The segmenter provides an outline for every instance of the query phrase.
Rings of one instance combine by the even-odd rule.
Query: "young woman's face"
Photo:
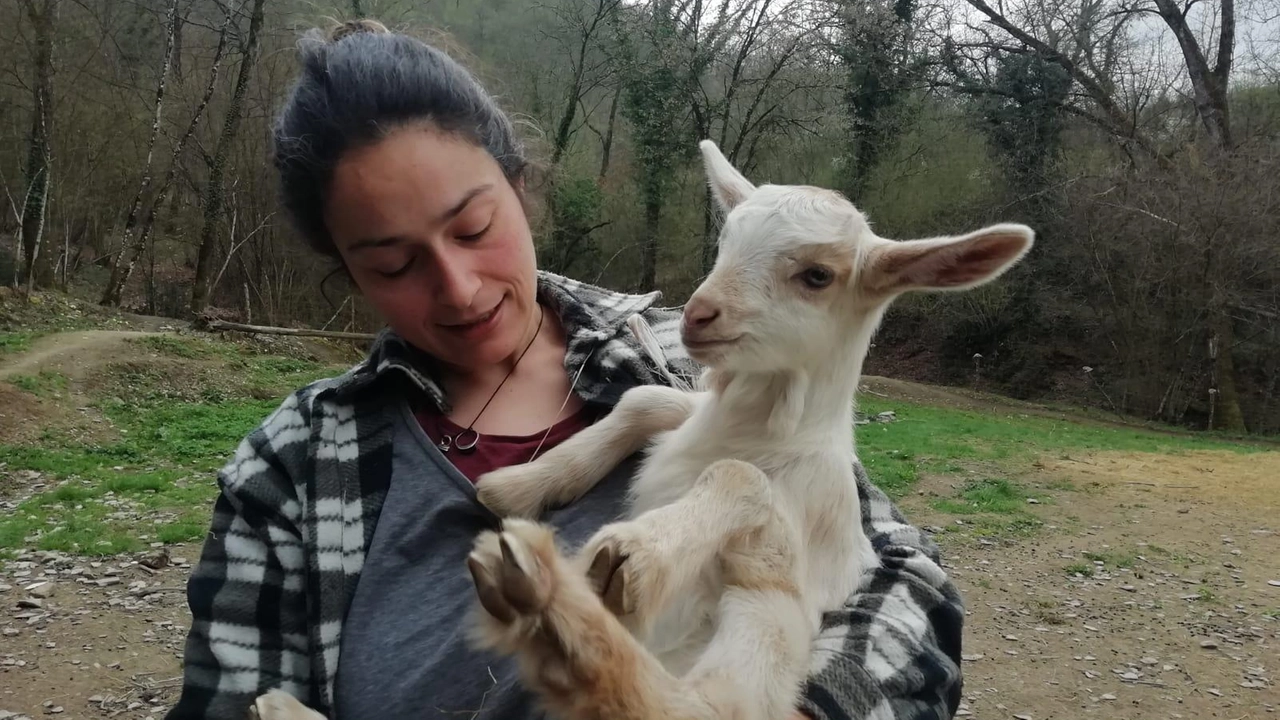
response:
[[[530,229],[520,199],[495,160],[479,146],[431,129],[405,128],[371,145],[350,150],[336,166],[325,211],[325,222],[356,284],[394,331],[420,349],[464,372],[499,362],[518,352],[536,320],[536,261]]]

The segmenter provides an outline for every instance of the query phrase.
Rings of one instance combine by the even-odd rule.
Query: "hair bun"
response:
[[[384,25],[378,21],[366,18],[360,18],[341,23],[330,31],[328,39],[329,43],[336,43],[346,37],[360,33],[381,34],[389,34],[390,30]]]

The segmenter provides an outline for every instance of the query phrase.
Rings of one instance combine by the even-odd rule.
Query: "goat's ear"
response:
[[[861,277],[861,284],[864,289],[875,294],[893,294],[914,290],[963,290],[981,285],[1001,275],[1020,260],[1034,244],[1034,232],[1028,226],[1017,224],[997,224],[962,236],[883,243],[871,251]]]
[[[727,213],[746,198],[756,188],[725,157],[714,142],[710,140],[702,140],[699,145],[712,194],[723,211]]]

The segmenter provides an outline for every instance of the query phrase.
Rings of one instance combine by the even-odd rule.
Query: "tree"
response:
[[[564,50],[570,64],[568,85],[553,137],[549,173],[549,189],[546,194],[548,215],[551,222],[549,248],[542,261],[551,272],[566,273],[574,262],[590,246],[589,235],[604,224],[597,222],[600,203],[600,189],[594,182],[578,177],[567,177],[562,162],[577,129],[580,110],[589,94],[616,74],[612,58],[600,51],[604,35],[620,4],[620,0],[570,0],[563,4],[548,6],[558,22],[550,34]],[[601,162],[607,168],[607,159]]]
[[[33,105],[32,109],[25,176],[27,184],[20,227],[22,252],[24,257],[23,276],[28,292],[38,286],[47,286],[53,282],[53,267],[42,250],[52,170],[51,139],[53,124],[53,36],[59,0],[21,0],[33,31],[31,92]]]
[[[1111,61],[1134,17],[1157,15],[1177,40],[1183,58],[1184,81],[1189,86],[1194,112],[1203,128],[1207,151],[1203,157],[1208,173],[1227,172],[1233,146],[1230,119],[1228,90],[1234,55],[1236,26],[1234,0],[1220,0],[1216,22],[1208,24],[1208,43],[1202,42],[1192,27],[1191,12],[1196,0],[1180,5],[1174,0],[1076,0],[1072,22],[1065,25],[1058,19],[1069,14],[1058,7],[1056,15],[1046,15],[1038,4],[1002,5],[999,11],[983,0],[965,1],[1008,37],[996,39],[983,29],[974,37],[953,40],[952,50],[959,47],[980,51],[986,59],[997,53],[1034,54],[1057,65],[1082,90],[1087,102],[1063,106],[1111,132],[1126,149],[1136,147],[1166,170],[1174,167],[1174,155],[1182,150],[1182,143],[1165,142],[1160,129],[1143,128],[1140,107],[1128,107],[1111,74],[1116,65]],[[1222,270],[1228,265],[1218,259],[1211,237],[1200,238],[1204,248],[1202,301],[1206,310],[1204,326],[1216,401],[1215,424],[1223,429],[1245,431],[1233,360],[1234,337],[1233,322],[1228,311],[1231,277]],[[1203,46],[1216,45],[1215,59],[1211,65]],[[1024,22],[1014,22],[1012,12],[1019,12]],[[1181,229],[1191,228],[1191,223],[1174,223]],[[1107,52],[1099,62],[1098,48]],[[986,90],[998,95],[997,87]]]
[[[168,169],[153,198],[137,232],[130,234],[126,222],[126,231],[112,266],[112,274],[99,302],[103,305],[117,306],[121,303],[124,291],[140,258],[148,246],[153,233],[157,212],[168,198],[180,168],[180,159],[191,139],[195,134],[216,89],[222,61],[228,41],[232,14],[227,12],[219,32],[219,38],[210,67],[208,80],[203,94],[183,134],[174,145],[170,154]],[[157,101],[157,120],[160,115]],[[144,178],[144,183],[149,183],[149,178]],[[149,154],[147,171],[149,175]]]
[[[264,0],[253,0],[250,23],[247,40],[241,48],[242,56],[237,78],[226,114],[215,152],[211,160],[209,177],[204,199],[204,215],[194,283],[189,310],[192,315],[200,314],[208,304],[215,267],[214,253],[218,245],[218,227],[222,218],[224,190],[224,176],[228,159],[239,128],[244,101],[258,52],[264,16]]]
[[[676,3],[671,0],[657,0],[644,9],[618,34],[622,72],[622,113],[633,128],[636,160],[640,170],[639,182],[644,212],[644,235],[641,248],[640,289],[651,290],[657,286],[657,263],[662,212],[673,184],[676,170],[684,158],[691,157],[692,138],[689,105],[690,68],[680,61],[686,39]]]
[[[178,28],[178,0],[171,0],[166,17],[166,41],[156,85],[152,123],[139,187],[130,206],[122,231],[119,249],[112,264],[112,275],[102,299],[102,304],[118,305],[124,287],[134,263],[129,262],[126,269],[125,257],[133,248],[133,236],[141,207],[152,180],[152,160],[163,117],[163,106],[167,82],[175,53],[175,44]]]
[[[851,128],[843,185],[845,193],[856,201],[862,197],[871,174],[881,158],[891,151],[896,137],[904,129],[907,119],[903,103],[919,81],[920,65],[912,59],[910,45],[917,0],[881,0],[877,2],[841,2],[841,40],[836,50],[846,74],[844,96]]]

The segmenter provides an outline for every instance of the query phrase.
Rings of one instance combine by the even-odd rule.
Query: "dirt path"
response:
[[[1280,707],[1280,498],[1280,453],[1247,454],[1199,452],[1176,456],[1106,452],[1069,460],[1045,460],[1029,486],[1045,498],[1030,508],[1048,527],[1029,538],[1002,539],[972,535],[950,515],[933,511],[928,504],[934,498],[954,498],[964,478],[927,477],[903,507],[914,522],[946,526],[938,538],[969,611],[965,643],[965,717],[1057,720],[1090,717],[1119,720],[1271,717]]]
[[[101,364],[103,360],[117,356],[128,339],[164,334],[157,331],[88,330],[58,333],[38,339],[28,351],[0,360],[0,381],[19,375],[31,375],[48,370],[56,370],[71,378],[82,378],[93,368]]]

